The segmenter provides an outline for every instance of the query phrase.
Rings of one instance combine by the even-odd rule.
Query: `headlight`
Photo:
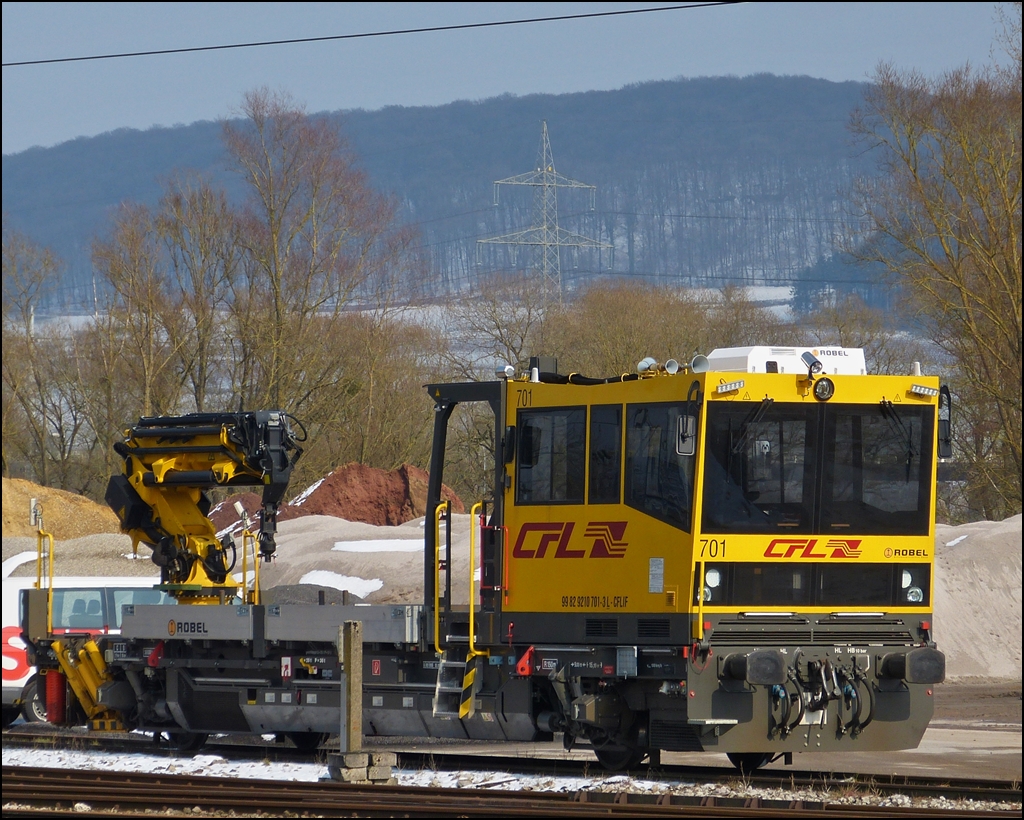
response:
[[[826,401],[832,398],[835,392],[835,384],[828,378],[821,378],[814,383],[813,392],[815,398],[821,401]]]
[[[920,587],[913,586],[907,589],[906,596],[908,602],[913,603],[918,603],[922,602],[924,597],[923,592]]]
[[[721,574],[719,570],[715,568],[708,568],[705,573],[705,584],[712,589],[718,588],[721,582]]]
[[[901,583],[901,588],[906,589],[912,585],[913,579],[911,574],[907,569],[902,570]]]
[[[705,603],[710,602],[712,599],[713,593],[711,588],[706,585],[703,589],[703,599]]]

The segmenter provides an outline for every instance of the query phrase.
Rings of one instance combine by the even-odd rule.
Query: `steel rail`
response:
[[[703,766],[664,764],[644,764],[630,770],[631,774],[658,781],[741,782],[754,787],[791,790],[806,789],[824,790],[851,789],[878,794],[904,794],[910,796],[998,802],[1022,802],[1021,782],[957,778],[885,775],[829,771],[763,769],[744,776],[732,766]],[[482,770],[514,771],[520,774],[538,774],[552,776],[579,776],[601,770],[594,762],[563,758],[498,756],[437,752],[399,752],[397,757],[404,768],[434,768],[447,771]]]
[[[51,811],[87,811],[92,815],[162,811],[240,812],[252,816],[279,816],[286,812],[307,815],[382,817],[492,817],[496,814],[530,817],[570,816],[581,817],[768,816],[775,816],[784,811],[798,812],[801,817],[887,817],[898,811],[892,807],[860,806],[751,798],[689,797],[678,795],[578,792],[571,794],[473,789],[443,789],[313,782],[253,780],[189,775],[166,775],[29,768],[4,766],[2,770],[4,813]],[[1006,817],[1006,812],[954,809],[940,812],[943,817]],[[898,809],[901,815],[935,816],[935,809]]]
[[[761,770],[745,777],[730,766],[638,765],[631,773],[655,781],[678,780],[706,783],[743,781],[746,785],[767,789],[802,790],[853,790],[880,795],[902,794],[910,796],[1011,803],[1022,802],[1021,782],[959,778],[882,775],[802,770]],[[442,746],[437,751],[397,752],[400,765],[407,769],[435,769],[440,771],[493,770],[518,774],[576,777],[603,771],[592,761],[537,756],[521,757],[488,754],[496,748],[481,744],[480,754],[444,751]],[[22,731],[2,733],[4,746],[43,746],[47,748],[81,749],[84,742],[90,750],[192,756],[195,752],[178,752],[146,736],[70,735],[55,731],[35,732],[21,726]],[[215,743],[206,746],[207,750],[231,760],[273,759],[278,760],[310,760],[314,753],[276,744]]]

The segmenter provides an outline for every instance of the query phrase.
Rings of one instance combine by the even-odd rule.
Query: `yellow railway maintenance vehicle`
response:
[[[49,623],[47,589],[30,590],[21,607],[29,658],[46,676],[51,719],[65,722],[82,712],[96,728],[142,729],[168,735],[180,746],[195,747],[210,733],[281,734],[310,747],[341,727],[348,670],[340,662],[339,629],[346,621],[362,621],[362,729],[366,734],[524,741],[588,742],[605,767],[621,769],[662,751],[722,751],[747,772],[793,752],[891,750],[917,747],[933,712],[933,686],[944,679],[944,657],[932,640],[936,458],[949,456],[949,393],[934,377],[868,375],[860,349],[756,347],[718,350],[685,366],[645,358],[634,373],[604,379],[558,374],[555,361],[538,356],[523,375],[504,367],[494,381],[427,385],[435,413],[426,509],[423,603],[369,606],[269,603],[233,578],[235,547],[209,520],[209,488],[264,485],[259,533],[245,532],[244,543],[260,542],[260,561],[272,557],[276,510],[300,450],[284,413],[272,411],[140,419],[117,446],[126,466],[111,481],[107,499],[135,541],[149,545],[174,605],[124,606],[119,635],[55,634]],[[492,497],[474,506],[468,577],[454,575],[450,504],[441,501],[448,426],[456,407],[474,402],[488,405],[495,421]],[[453,589],[469,591],[469,605],[455,605]],[[66,687],[72,708],[56,708]]]
[[[457,403],[485,400],[496,413],[495,491],[481,535],[480,607],[469,620],[450,606],[450,585],[438,590],[436,567],[426,566],[425,584],[436,600],[436,644],[448,659],[466,649],[482,680],[468,681],[463,700],[474,692],[494,692],[496,714],[507,713],[505,677],[532,682],[519,696],[539,730],[589,740],[601,762],[611,768],[629,767],[656,750],[724,752],[745,771],[792,752],[885,750],[917,747],[933,711],[933,685],[944,680],[944,657],[932,640],[936,456],[949,454],[949,394],[934,377],[866,375],[863,350],[753,347],[718,350],[687,365],[644,359],[636,373],[602,380],[557,374],[553,360],[536,357],[529,373],[516,379],[511,368],[493,383],[431,385],[436,413],[429,505],[439,503],[447,421]],[[445,557],[428,533],[427,553]]]

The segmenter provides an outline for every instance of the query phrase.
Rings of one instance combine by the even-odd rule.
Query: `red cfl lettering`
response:
[[[555,553],[556,557],[584,557],[584,552],[568,551],[567,546],[574,527],[572,522],[566,523],[527,523],[521,528],[512,554],[517,558],[543,558],[550,544],[557,541],[558,545]],[[532,532],[540,533],[539,541],[535,550],[530,550],[525,547],[526,536]]]
[[[607,522],[589,522],[584,531],[584,547],[571,549],[569,545],[575,526],[574,522],[537,522],[525,524],[520,528],[512,554],[516,558],[544,558],[550,546],[555,543],[554,558],[584,559],[588,557],[588,548],[590,558],[623,558],[629,545],[624,539],[627,523],[623,521]]]
[[[826,553],[819,553],[814,551],[818,539],[773,539],[764,552],[764,557],[789,559],[797,555],[802,558],[824,558],[828,557]]]

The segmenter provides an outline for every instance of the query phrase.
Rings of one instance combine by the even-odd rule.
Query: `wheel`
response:
[[[727,756],[731,763],[744,775],[748,775],[771,762],[773,757],[772,753],[727,753]]]
[[[195,733],[182,730],[176,730],[172,731],[165,731],[161,733],[167,745],[171,750],[181,752],[189,752],[198,750],[205,744],[208,737],[207,733]]]
[[[328,734],[315,732],[290,732],[285,735],[294,745],[299,750],[303,752],[312,752],[321,746],[328,738]]]
[[[27,723],[42,723],[47,722],[47,713],[45,697],[45,689],[42,679],[37,676],[31,679],[22,691],[22,714]]]
[[[647,750],[615,744],[606,744],[602,746],[594,746],[594,751],[598,760],[604,768],[610,771],[620,771],[635,767],[647,754]]]

